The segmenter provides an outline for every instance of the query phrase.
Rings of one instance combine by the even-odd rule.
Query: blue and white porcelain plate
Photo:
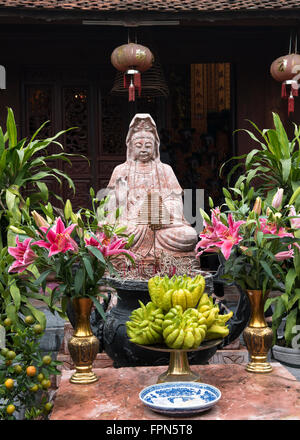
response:
[[[156,384],[147,387],[140,392],[139,397],[143,403],[154,411],[171,415],[196,413],[207,410],[217,403],[221,396],[220,390],[213,386],[208,384],[193,382],[168,382],[164,383]]]

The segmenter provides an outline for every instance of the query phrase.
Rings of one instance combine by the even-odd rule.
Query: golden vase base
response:
[[[158,378],[157,383],[172,382],[180,382],[184,381],[195,382],[200,381],[200,375],[192,371],[191,370],[182,372],[182,374],[170,372],[167,369],[167,371],[158,376]]]
[[[249,362],[246,367],[246,370],[250,372],[259,373],[267,373],[272,371],[273,369],[269,362]]]
[[[81,372],[76,371],[71,377],[69,381],[74,384],[90,384],[95,382],[99,380],[98,375],[97,377],[93,371]]]
[[[216,340],[206,341],[196,349],[172,349],[162,345],[153,346],[141,345],[140,346],[146,349],[156,351],[169,352],[170,356],[169,365],[167,371],[158,376],[157,383],[172,382],[200,382],[200,375],[197,373],[192,371],[190,368],[187,352],[202,350],[204,350],[218,345],[222,342],[221,338]]]

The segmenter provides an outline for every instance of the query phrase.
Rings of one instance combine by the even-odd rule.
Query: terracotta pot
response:
[[[68,346],[70,354],[75,366],[76,372],[71,376],[70,381],[71,383],[80,384],[87,384],[95,382],[99,379],[92,370],[92,364],[99,350],[99,339],[93,335],[90,325],[90,316],[93,302],[90,298],[82,297],[73,299],[73,308],[75,312],[75,330],[73,335],[68,342]]]
[[[246,293],[249,299],[251,307],[251,311],[250,322],[243,332],[243,336],[249,355],[250,360],[245,369],[250,372],[262,373],[272,372],[272,367],[269,362],[267,362],[268,353],[272,346],[273,334],[272,329],[268,327],[264,315],[264,306],[269,293],[267,291],[264,296],[261,290],[247,290]]]

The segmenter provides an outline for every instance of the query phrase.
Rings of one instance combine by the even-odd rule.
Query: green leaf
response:
[[[210,218],[202,208],[199,209],[199,210],[202,217],[207,223],[211,225],[211,220]]]
[[[17,310],[19,310],[21,302],[21,296],[20,291],[15,282],[10,286],[10,293],[13,299],[16,309]]]
[[[53,170],[52,171],[59,175],[63,177],[67,180],[69,184],[69,188],[73,189],[73,193],[75,194],[75,188],[73,180],[65,173],[57,169],[53,168]]]
[[[275,283],[276,286],[278,284],[278,280],[275,278],[269,266],[265,261],[261,260],[260,259],[260,264],[263,268],[267,274]]]
[[[281,159],[280,162],[282,166],[282,178],[284,183],[286,183],[290,175],[291,169],[291,158],[286,158],[288,159]]]
[[[87,246],[87,248],[100,262],[104,265],[106,265],[106,263],[105,259],[103,255],[99,249],[93,246]]]
[[[88,257],[84,256],[83,258],[83,262],[86,269],[88,275],[92,282],[94,280],[94,276],[92,266],[90,261]]]
[[[49,194],[48,188],[46,184],[44,182],[38,181],[37,180],[36,184],[38,187],[41,193],[42,198],[45,203],[48,200]]]
[[[235,211],[236,209],[235,205],[234,204],[230,199],[226,198],[225,199],[226,204],[231,211]]]
[[[264,235],[264,234],[262,231],[258,231],[256,237],[257,242],[259,247],[261,246]]]
[[[35,280],[33,284],[36,285],[40,285],[45,281],[47,277],[52,271],[52,269],[51,269],[44,271],[39,277],[39,278]]]
[[[262,150],[255,149],[251,149],[253,150],[248,154],[246,158],[245,165],[247,167],[249,166],[254,156]]]
[[[84,282],[85,276],[83,268],[79,268],[76,273],[74,281],[74,289],[76,294],[79,294],[82,289]]]
[[[8,189],[5,191],[6,201],[7,207],[9,211],[13,211],[15,205],[16,195]]]
[[[1,157],[4,151],[5,147],[5,141],[2,129],[0,126],[0,157]]]
[[[18,326],[18,323],[19,319],[17,311],[16,306],[12,304],[8,304],[5,309],[5,310],[7,317],[11,319],[13,323],[13,324]]]
[[[290,310],[299,299],[300,301],[300,289],[295,289],[295,291],[288,303],[288,309]]]
[[[9,142],[9,148],[12,148],[17,145],[17,130],[15,121],[14,114],[11,108],[8,108],[7,123],[7,130]]]
[[[273,116],[273,120],[274,124],[277,134],[278,138],[283,154],[286,159],[290,157],[289,141],[286,132],[280,119],[279,115],[273,112],[272,114]]]
[[[268,298],[265,303],[264,310],[265,313],[268,309],[273,303],[278,301],[278,297],[274,297],[272,298]]]
[[[69,301],[69,298],[67,296],[63,296],[61,300],[61,306],[62,314],[65,315],[66,313],[67,306]]]
[[[257,170],[255,169],[251,169],[247,174],[246,182],[249,186],[249,184],[254,177],[256,176],[257,172]]]
[[[294,333],[293,334],[293,329],[296,324],[297,320],[297,308],[293,309],[292,309],[290,313],[287,315],[285,329],[284,335],[286,342],[286,343],[289,347],[291,345],[291,341],[293,337]]]
[[[99,301],[98,301],[96,297],[92,296],[89,296],[92,300],[97,310],[103,319],[103,320],[107,320],[106,319],[105,313],[102,306]]]
[[[286,293],[289,294],[291,293],[292,288],[294,284],[294,282],[297,276],[296,270],[292,268],[288,271],[285,282],[285,285]]]

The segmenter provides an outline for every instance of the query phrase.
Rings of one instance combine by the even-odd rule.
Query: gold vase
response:
[[[90,315],[92,306],[92,302],[91,298],[81,297],[73,299],[73,306],[75,313],[75,330],[73,335],[68,342],[69,351],[75,366],[76,372],[70,377],[70,382],[76,384],[88,384],[96,382],[98,378],[92,370],[92,364],[99,350],[99,340],[92,333],[90,325]]]
[[[264,306],[269,292],[266,292],[264,296],[261,290],[247,290],[246,292],[250,302],[251,308],[251,314],[249,324],[245,329],[243,333],[243,337],[246,344],[247,349],[249,353],[250,360],[245,369],[250,372],[261,373],[272,372],[272,367],[267,360],[268,352],[272,346],[273,332],[271,328],[269,328],[265,320],[264,313]]]

